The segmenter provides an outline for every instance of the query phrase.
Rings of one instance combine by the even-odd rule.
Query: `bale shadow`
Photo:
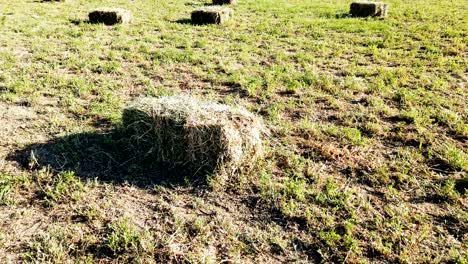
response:
[[[339,19],[350,18],[354,17],[350,14],[348,13],[350,12],[342,12],[344,13],[339,13],[334,15],[334,18]]]
[[[366,16],[359,16],[353,15],[348,12],[339,12],[341,13],[329,14],[324,16],[324,17],[332,19],[334,18],[335,19],[384,19],[380,17]]]
[[[151,149],[144,152],[135,147],[126,132],[122,129],[115,129],[106,133],[79,133],[57,138],[41,144],[31,144],[6,156],[8,160],[17,162],[20,166],[26,169],[40,169],[49,166],[54,172],[59,173],[65,171],[74,171],[76,175],[84,180],[95,180],[116,184],[128,183],[143,188],[151,188],[155,185],[171,186],[176,185],[193,185],[199,187],[206,186],[206,178],[195,176],[186,168],[169,164],[154,162]]]
[[[31,2],[34,3],[61,3],[62,1],[62,3],[65,1],[55,0],[35,0]]]
[[[69,22],[74,25],[78,26],[87,24],[90,25],[95,25],[100,24],[108,26],[113,26],[116,24],[111,24],[103,22],[96,21],[92,21],[88,19],[69,19]]]
[[[184,19],[180,19],[173,21],[175,23],[188,25],[187,24],[193,25],[197,25],[198,24],[194,24],[192,20],[189,18],[182,18]]]
[[[79,25],[86,24],[96,24],[92,22],[87,19],[69,19],[69,21],[71,24],[79,26]]]
[[[195,22],[190,18],[186,18],[182,19],[179,19],[171,22],[185,25],[202,26],[208,26],[213,24],[215,23],[209,22]]]

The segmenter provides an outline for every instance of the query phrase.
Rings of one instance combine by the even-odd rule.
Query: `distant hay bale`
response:
[[[387,16],[388,12],[388,4],[381,2],[352,2],[350,8],[350,13],[352,16],[359,17],[383,17]]]
[[[192,175],[210,175],[215,176],[219,184],[225,182],[228,177],[233,177],[252,165],[263,153],[262,137],[266,131],[260,119],[243,108],[236,108],[221,104],[197,100],[191,97],[183,96],[171,96],[173,97],[149,98],[142,98],[137,100],[124,109],[123,118],[123,124],[131,134],[136,147],[150,154],[152,160],[176,166],[187,168]]]
[[[237,3],[237,0],[213,0],[213,5],[233,5]]]
[[[195,10],[191,13],[191,17],[192,23],[197,24],[221,24],[227,21],[232,17],[233,13],[233,11],[229,8],[218,7],[212,6],[214,7],[207,7]]]
[[[121,24],[125,24],[130,22],[131,20],[131,13],[128,11],[124,9],[120,8],[99,8],[89,13],[88,18],[89,16],[89,21],[92,23],[103,23],[107,25]]]

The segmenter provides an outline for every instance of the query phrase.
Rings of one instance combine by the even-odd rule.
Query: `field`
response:
[[[70,0],[63,2],[18,1],[0,0],[0,263],[180,263],[321,263],[468,263],[468,56],[468,0],[386,0],[391,5],[388,19],[347,17],[350,2],[342,0],[239,0],[232,20],[222,25],[192,25],[189,12],[209,1],[95,0]],[[140,157],[128,151],[128,143],[121,131],[122,108],[136,97],[186,94],[231,105],[240,105],[262,117],[271,132],[265,140],[267,151],[265,159],[255,164],[255,169],[221,186],[214,181],[204,184],[171,170],[138,164]],[[128,25],[109,26],[87,23],[87,12],[101,6],[123,7],[133,13],[133,22]]]

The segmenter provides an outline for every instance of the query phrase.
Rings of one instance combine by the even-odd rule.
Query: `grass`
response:
[[[38,261],[39,262],[59,263],[65,261],[67,256],[66,234],[64,232],[60,227],[51,227],[47,233],[40,234],[35,237],[34,240],[29,243],[28,248],[24,255],[25,259],[32,262]]]
[[[137,254],[140,252],[147,252],[151,253],[152,245],[145,245],[144,243],[145,241],[142,234],[133,226],[129,223],[128,219],[120,219],[115,222],[110,224],[109,227],[111,230],[109,236],[107,240],[107,245],[114,254],[118,255],[127,252]],[[148,241],[145,242],[148,243]]]
[[[63,202],[68,199],[69,200],[79,200],[84,194],[84,187],[80,180],[76,178],[73,172],[68,172],[66,171],[58,174],[51,182],[48,182],[46,186],[39,187],[42,189],[42,194],[44,198],[46,204],[52,204],[58,202]]]
[[[204,6],[209,1],[101,1],[29,2],[31,1],[0,2],[0,223],[0,257],[11,262],[144,262],[254,262],[445,262],[466,263],[468,218],[466,189],[468,141],[466,72],[467,66],[467,1],[414,1],[388,0],[390,11],[387,19],[348,18],[349,2],[343,0],[243,1],[234,6],[234,18],[223,25],[195,26],[187,22],[193,9]],[[267,157],[258,163],[256,172],[245,174],[222,190],[210,190],[188,181],[176,181],[167,173],[140,166],[130,154],[119,131],[123,106],[135,97],[192,94],[223,103],[242,106],[262,117],[272,133],[266,141]],[[122,7],[133,13],[132,24],[112,27],[86,22],[88,12],[100,6]]]

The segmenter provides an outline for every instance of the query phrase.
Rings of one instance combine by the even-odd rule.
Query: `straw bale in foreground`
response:
[[[137,147],[150,153],[155,162],[169,163],[173,166],[185,166],[194,174],[233,176],[240,172],[261,157],[263,152],[262,141],[262,136],[265,130],[260,119],[244,109],[211,102],[202,101],[186,96],[171,96],[173,97],[150,98],[141,98],[132,103],[123,111],[123,125],[131,131]]]

